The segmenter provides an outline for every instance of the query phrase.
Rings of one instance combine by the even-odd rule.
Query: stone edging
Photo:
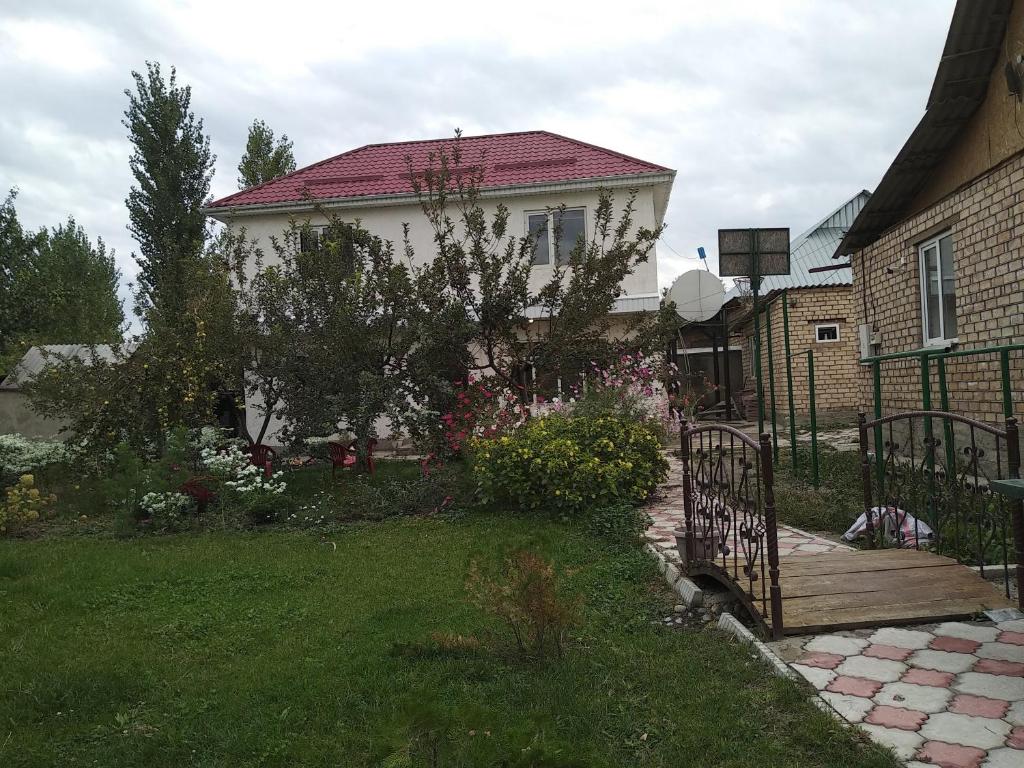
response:
[[[717,625],[718,629],[727,632],[743,643],[752,646],[765,661],[771,666],[774,673],[781,677],[795,681],[802,679],[790,667],[763,642],[758,638],[731,613],[723,612],[720,617]]]
[[[679,568],[675,563],[671,562],[652,544],[648,543],[645,548],[655,557],[658,569],[663,575],[668,584],[686,607],[691,608],[701,607],[703,603],[703,592],[697,584],[687,576],[682,574]]]

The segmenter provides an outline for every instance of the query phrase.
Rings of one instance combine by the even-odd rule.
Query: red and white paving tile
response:
[[[886,628],[854,631],[789,640],[787,655],[797,657],[789,665],[804,677],[842,718],[862,728],[876,741],[891,748],[911,768],[1011,768],[1024,768],[1024,618],[996,623],[953,622],[909,628]]]

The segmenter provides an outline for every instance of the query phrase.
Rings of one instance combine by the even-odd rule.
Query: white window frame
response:
[[[940,241],[947,237],[952,238],[952,230],[945,230],[917,244],[918,256],[919,296],[921,312],[922,334],[923,346],[928,347],[946,347],[959,341],[957,336],[946,336],[945,319],[942,307],[942,283],[945,277],[942,272],[942,265]],[[927,302],[927,270],[925,258],[925,251],[932,247],[936,249],[936,262],[939,279],[939,318],[940,336],[930,338],[928,334],[929,320]],[[955,282],[955,261],[952,278]]]
[[[555,233],[553,217],[558,211],[557,207],[551,210],[537,209],[524,211],[523,217],[526,236],[530,237],[530,216],[547,215],[546,233],[548,241],[548,252],[549,260],[547,264],[532,264],[532,268],[554,268],[556,264],[555,243],[554,239]],[[586,236],[588,222],[586,206],[566,206],[565,212],[574,211],[583,211],[583,226],[584,236]],[[567,259],[569,254],[564,254],[563,258]]]
[[[831,322],[829,323],[823,323],[815,324],[815,343],[838,343],[841,339],[840,323],[836,322]],[[820,330],[826,328],[834,328],[837,336],[833,339],[822,339],[820,336]]]

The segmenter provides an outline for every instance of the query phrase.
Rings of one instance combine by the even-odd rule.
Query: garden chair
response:
[[[356,468],[357,458],[354,450],[355,440],[346,445],[336,441],[328,442],[328,449],[332,465],[332,477],[334,477],[338,468]],[[371,438],[368,442],[367,447],[366,468],[370,474],[375,474],[375,461],[373,457],[373,452],[377,444],[377,440]]]
[[[271,477],[272,473],[272,462],[274,457],[276,457],[276,452],[272,447],[261,444],[253,444],[248,449],[251,459],[252,465],[263,468],[266,477]]]
[[[185,481],[179,488],[179,492],[189,496],[196,500],[197,508],[197,512],[201,514],[205,511],[209,503],[215,499],[216,495],[209,486],[216,482],[215,478],[205,475],[194,476]]]

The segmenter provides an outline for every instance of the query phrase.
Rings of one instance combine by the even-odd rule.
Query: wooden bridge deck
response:
[[[1015,607],[1004,594],[970,568],[950,558],[922,550],[881,549],[841,551],[781,558],[780,577],[784,634],[795,635],[845,629],[943,621],[968,618],[985,610]],[[766,623],[771,626],[771,616],[764,616]]]

